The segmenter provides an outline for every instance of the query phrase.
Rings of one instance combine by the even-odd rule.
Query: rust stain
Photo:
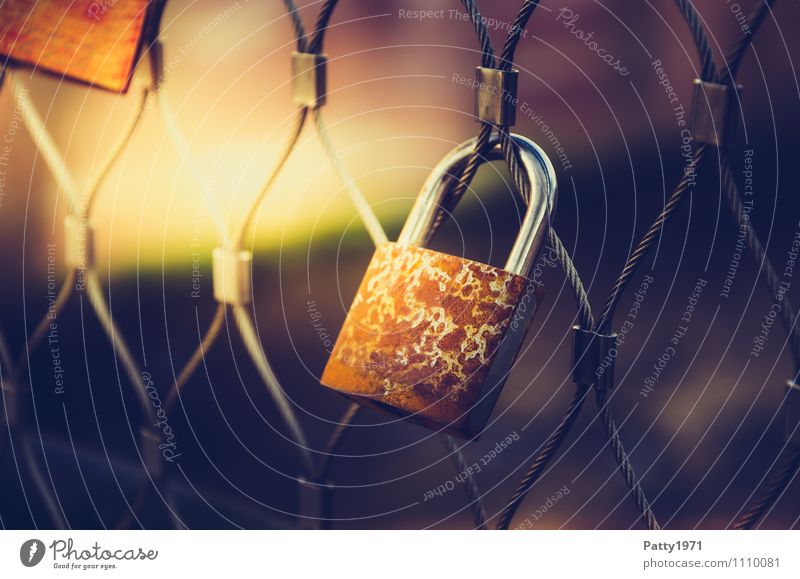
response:
[[[469,413],[477,398],[493,359],[528,283],[526,278],[492,266],[422,248],[386,243],[377,248],[354,300],[321,379],[323,384],[365,403],[379,406],[431,427],[443,428],[457,433],[464,431]]]
[[[7,0],[0,5],[0,55],[7,56],[19,63],[116,92],[126,92],[139,51],[149,0]]]

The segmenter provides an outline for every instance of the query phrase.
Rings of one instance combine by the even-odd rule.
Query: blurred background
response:
[[[619,307],[620,322],[639,299],[641,306],[619,355],[612,405],[634,465],[661,523],[674,528],[724,528],[762,485],[782,446],[784,382],[794,374],[783,328],[776,322],[759,357],[749,355],[773,301],[758,278],[758,265],[744,252],[727,299],[720,294],[736,249],[738,229],[723,203],[717,156],[713,156],[636,275]],[[571,253],[598,312],[630,249],[654,219],[683,172],[681,129],[652,63],[659,59],[688,117],[698,59],[686,26],[672,1],[572,0],[564,5],[544,1],[528,24],[516,54],[521,107],[514,130],[538,142],[551,157],[560,181],[554,224]],[[332,18],[325,49],[330,57],[327,120],[340,155],[392,238],[396,237],[424,179],[449,149],[476,134],[472,90],[458,79],[471,79],[480,60],[476,35],[459,2],[343,0]],[[97,230],[98,260],[111,308],[139,363],[164,397],[214,315],[209,253],[218,243],[209,210],[184,158],[176,152],[156,111],[152,108],[100,192],[91,218]],[[262,344],[315,449],[320,452],[348,402],[318,384],[330,347],[322,333],[335,338],[372,253],[372,244],[310,125],[260,210],[253,237],[255,312]],[[168,0],[161,24],[167,74],[163,86],[193,155],[229,223],[239,220],[274,165],[292,128],[290,55],[296,44],[282,1]],[[172,422],[181,458],[172,472],[179,515],[189,527],[295,527],[301,466],[281,420],[242,346],[232,320],[187,387]],[[56,394],[50,350],[42,347],[31,355],[29,377],[35,396],[34,448],[72,528],[114,527],[145,480],[136,451],[138,411],[132,391],[97,320],[84,302],[75,298],[58,319],[65,394]],[[472,521],[463,483],[426,501],[426,493],[456,479],[442,442],[432,431],[365,410],[349,434],[333,467],[333,528],[471,528]],[[800,94],[794,62],[800,54],[800,37],[790,32],[800,20],[800,4],[779,0],[742,65],[744,124],[730,158],[741,187],[751,161],[754,206],[751,217],[779,273],[784,271],[800,216],[793,171],[800,145],[796,111]],[[462,449],[471,465],[509,436],[518,437],[476,475],[490,516],[502,509],[536,451],[557,423],[574,391],[568,370],[576,302],[558,264],[544,264],[545,299],[485,433]],[[11,148],[0,198],[0,319],[14,358],[25,356],[24,341],[47,310],[48,243],[60,248],[65,202],[26,131],[7,86],[0,93],[0,131]],[[512,528],[529,521],[534,528],[628,528],[642,525],[597,421],[592,399],[551,467],[520,508]],[[80,183],[94,171],[136,106],[134,92],[121,96],[19,70]],[[524,210],[501,163],[481,169],[472,187],[433,243],[433,248],[497,265],[503,264]],[[3,433],[0,523],[10,529],[53,526],[25,467]],[[740,12],[748,14],[755,1],[699,5],[719,61],[735,40]],[[799,483],[795,481],[762,523],[765,528],[796,527],[800,514]],[[491,38],[499,51],[519,2],[482,2],[482,13],[496,22]],[[621,76],[564,25],[564,7],[580,17],[574,23],[627,69]],[[163,504],[151,504],[135,526],[168,527]],[[688,327],[654,384],[648,381],[679,325]],[[688,325],[682,318],[699,278],[706,283]],[[301,3],[302,18],[311,30],[321,2]],[[410,11],[436,9],[436,17],[413,18]],[[147,78],[146,62],[135,73]],[[59,253],[58,280],[65,276]]]

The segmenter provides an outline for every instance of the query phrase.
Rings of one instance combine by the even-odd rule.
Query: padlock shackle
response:
[[[518,134],[511,134],[511,138],[519,146],[521,166],[530,186],[530,200],[517,238],[512,248],[504,269],[509,272],[528,277],[550,225],[550,215],[555,205],[557,192],[557,183],[555,171],[548,157],[540,147],[530,140]],[[424,184],[398,239],[398,244],[425,247],[438,212],[441,207],[447,189],[444,185],[447,179],[460,174],[460,170],[473,153],[476,139],[472,138],[462,143],[452,150],[436,165]],[[503,159],[499,135],[494,134],[490,142],[493,146],[482,161],[487,162]]]

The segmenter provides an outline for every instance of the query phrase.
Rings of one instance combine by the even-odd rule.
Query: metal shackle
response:
[[[530,200],[517,238],[512,248],[504,269],[527,278],[549,227],[550,215],[554,208],[557,194],[557,183],[555,171],[548,157],[540,147],[530,140],[517,134],[510,135],[519,148],[522,169],[530,186]],[[447,189],[445,185],[447,180],[458,174],[473,152],[476,139],[473,138],[460,144],[447,154],[435,167],[425,182],[396,243],[403,245],[422,246],[426,243]],[[494,134],[490,142],[493,146],[482,161],[487,162],[503,159],[499,135]]]

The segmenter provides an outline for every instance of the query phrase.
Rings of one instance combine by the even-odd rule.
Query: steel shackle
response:
[[[557,194],[557,183],[555,171],[548,157],[540,147],[527,138],[517,134],[510,135],[519,148],[521,165],[530,187],[530,200],[516,240],[512,248],[504,269],[527,278],[549,227],[550,215],[555,206]],[[426,243],[447,189],[444,185],[447,179],[458,174],[473,152],[476,139],[473,138],[460,144],[447,154],[434,168],[424,184],[397,241],[400,245],[422,246]],[[487,162],[503,159],[499,135],[494,134],[491,139],[492,148],[482,161]]]

